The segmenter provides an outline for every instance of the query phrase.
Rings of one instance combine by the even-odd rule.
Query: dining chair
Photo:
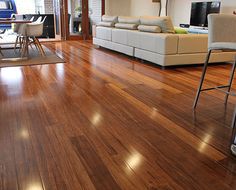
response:
[[[42,21],[42,16],[39,16],[36,21],[33,22],[35,23],[41,23]]]
[[[236,66],[236,58],[232,66],[230,77],[228,84],[210,88],[202,88],[204,82],[207,69],[212,51],[216,50],[220,50],[224,51],[225,50],[236,51],[236,17],[235,15],[219,14],[209,14],[208,17],[208,51],[205,63],[203,69],[201,78],[200,82],[195,99],[193,107],[195,109],[197,105],[201,92],[205,91],[214,90],[219,90],[225,93],[226,93],[225,102],[226,103],[227,103],[229,95],[233,95],[234,96],[235,94],[230,92],[234,76],[234,74]],[[225,89],[227,90],[222,90]]]
[[[28,54],[28,47],[33,43],[39,51],[41,55],[41,56],[45,56],[45,53],[40,42],[39,43],[38,37],[42,36],[43,32],[43,27],[46,17],[44,17],[44,19],[40,22],[35,22],[26,24],[24,28],[21,29],[24,29],[20,31],[22,36],[23,36],[24,42],[24,44],[22,56],[26,56],[24,55]]]
[[[20,45],[20,49],[22,49],[22,44],[23,42],[20,34],[19,31],[22,26],[23,25],[25,24],[14,24],[12,25],[13,31],[16,35],[16,39],[14,47],[15,52],[18,44]],[[32,23],[34,19],[34,16],[32,16],[30,20]],[[18,18],[21,18],[16,16],[18,15],[15,15],[14,17],[17,21],[17,17]]]

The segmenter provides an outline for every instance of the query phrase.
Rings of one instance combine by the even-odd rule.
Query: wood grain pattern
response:
[[[224,106],[224,95],[219,92],[207,92],[202,94],[197,110],[193,113],[192,106],[202,69],[198,67],[174,68],[165,70],[118,53],[103,49],[97,49],[88,41],[80,42],[69,41],[65,42],[45,43],[47,47],[65,59],[67,63],[33,66],[5,68],[0,69],[0,190],[103,190],[107,189],[142,190],[232,190],[236,189],[236,159],[230,155],[229,148],[231,130],[230,126],[235,102],[235,97],[230,98],[227,107]],[[209,67],[205,86],[211,86],[227,83],[230,65],[224,64]]]
[[[71,138],[72,144],[74,145],[76,153],[84,165],[89,176],[95,186],[96,189],[104,189],[104,190],[108,189],[120,190],[120,188],[111,175],[109,171],[101,159],[85,137],[86,136],[81,136],[77,137]]]

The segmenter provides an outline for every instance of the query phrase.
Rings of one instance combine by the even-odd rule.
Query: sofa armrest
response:
[[[204,53],[208,51],[208,35],[206,34],[178,34],[179,38],[178,45],[178,54],[182,54],[199,53]]]

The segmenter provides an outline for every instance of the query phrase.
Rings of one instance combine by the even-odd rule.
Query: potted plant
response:
[[[74,11],[75,11],[75,16],[78,15],[76,16],[81,17],[82,13],[82,7],[78,6],[79,7],[76,7]]]

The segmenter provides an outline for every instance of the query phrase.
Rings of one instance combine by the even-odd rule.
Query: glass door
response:
[[[88,6],[87,4],[88,0],[66,0],[65,7],[65,17],[66,35],[66,39],[85,39],[87,38],[86,23],[88,19]]]
[[[97,23],[101,21],[102,14],[104,9],[103,5],[105,5],[105,0],[64,0],[65,4],[65,13],[64,20],[66,28],[66,39],[68,40],[87,39],[91,39],[92,35],[92,26]]]
[[[64,33],[65,33],[62,29],[63,21],[62,17],[63,13],[63,1],[61,0],[53,0],[54,17],[55,23],[55,39],[58,40],[62,40],[64,37]]]

